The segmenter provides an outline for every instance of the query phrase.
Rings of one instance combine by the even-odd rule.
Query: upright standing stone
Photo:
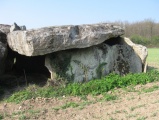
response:
[[[96,46],[88,47],[90,48],[76,49],[56,52],[46,56],[45,65],[48,68],[51,73],[52,77],[52,79],[56,77],[61,77],[65,79],[71,80],[75,82],[89,81],[89,80],[97,78],[101,78],[103,76],[107,75],[112,72],[114,72],[121,75],[124,75],[131,72],[132,73],[137,73],[142,72],[142,65],[141,60],[139,57],[130,46],[124,45],[116,45],[110,46],[104,43],[101,44]]]

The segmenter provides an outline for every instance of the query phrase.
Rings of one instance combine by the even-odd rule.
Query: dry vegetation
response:
[[[125,34],[124,36],[131,38],[132,41],[136,43],[144,45],[148,47],[159,47],[159,23],[158,23],[151,19],[147,19],[142,21],[131,23],[130,23],[126,21],[125,22],[119,21],[113,22],[113,24],[123,26],[125,29]]]

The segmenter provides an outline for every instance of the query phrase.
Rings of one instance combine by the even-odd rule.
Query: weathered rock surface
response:
[[[18,26],[15,22],[12,26],[11,24],[10,31],[11,32],[21,30],[26,30],[26,26],[22,25],[24,26]]]
[[[26,26],[24,25],[22,26],[20,26],[21,31],[22,30],[26,30]]]
[[[133,73],[137,73],[142,72],[142,63],[140,57],[136,54],[131,46],[127,45],[123,45],[117,44],[112,46],[105,43],[96,46],[88,47],[90,48],[77,49],[62,51],[56,52],[46,56],[45,65],[49,70],[51,74],[52,79],[58,76],[63,77],[66,79],[72,80],[76,82],[88,81],[95,78],[99,78],[108,74],[112,72],[123,75],[129,73],[129,72]],[[114,40],[121,40],[119,39],[115,39],[114,37]]]
[[[10,32],[17,31],[17,30],[21,30],[21,28],[15,23],[14,22],[12,26],[11,24],[10,31]]]
[[[72,26],[74,25],[62,26],[48,27],[23,31],[14,31],[9,33],[8,36],[8,43],[11,49],[18,52],[20,54],[22,54],[28,56],[34,56],[43,55],[54,52],[64,50],[75,48],[84,48],[99,44],[110,38],[120,36],[124,34],[124,30],[119,26],[115,26],[108,24],[106,24],[102,23],[102,24],[82,25]]]
[[[124,44],[128,45],[132,47],[136,53],[140,58],[141,59],[143,64],[145,64],[147,56],[148,56],[148,51],[146,47],[145,46],[133,43],[129,38],[123,38],[124,40]]]
[[[5,61],[7,54],[7,47],[6,38],[6,34],[0,31],[0,75],[2,75],[4,73],[5,69]]]
[[[8,34],[10,31],[10,27],[12,26],[4,24],[0,24],[0,31],[3,33]]]

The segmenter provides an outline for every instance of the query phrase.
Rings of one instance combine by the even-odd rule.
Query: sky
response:
[[[88,24],[99,23],[103,22],[124,21],[132,22],[141,21],[147,19],[151,19],[155,21],[155,22],[159,22],[159,0],[0,0],[0,12],[1,10],[0,19],[0,24],[7,24],[11,25],[15,22],[19,25],[26,25],[27,29],[38,28],[50,26],[61,25],[69,25]]]

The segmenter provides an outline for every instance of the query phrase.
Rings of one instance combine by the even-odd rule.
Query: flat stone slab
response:
[[[34,29],[23,31],[14,31],[9,33],[7,37],[8,39],[8,43],[11,49],[18,52],[20,54],[28,56],[34,56],[43,55],[54,52],[64,50],[76,48],[84,48],[100,44],[107,40],[111,38],[120,36],[124,34],[124,29],[119,26],[114,26],[106,23],[102,23],[100,24],[80,25],[74,25],[60,26],[46,27],[38,29]]]

